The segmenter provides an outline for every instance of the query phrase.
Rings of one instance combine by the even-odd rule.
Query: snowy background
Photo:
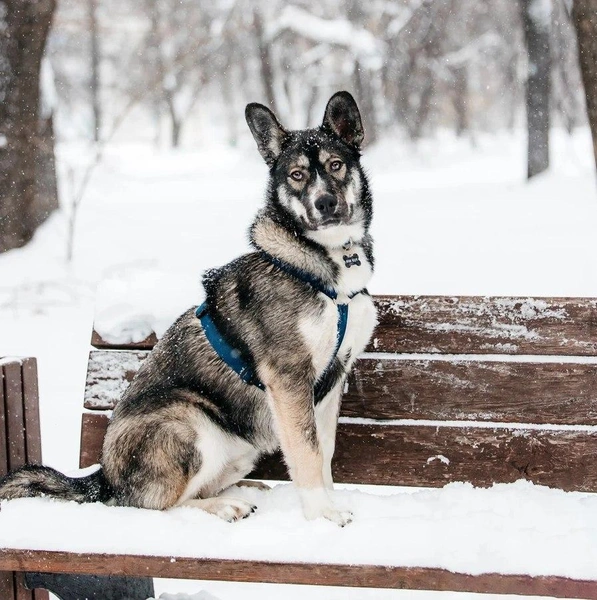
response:
[[[39,364],[44,462],[67,472],[77,468],[81,410],[90,335],[96,309],[103,328],[113,332],[163,331],[178,313],[201,300],[200,276],[206,268],[221,265],[248,249],[246,230],[262,201],[267,171],[242,120],[246,101],[267,101],[268,85],[256,48],[267,42],[273,71],[270,90],[282,122],[293,128],[320,122],[326,99],[337,89],[351,89],[359,100],[371,142],[362,158],[371,179],[375,208],[376,273],[370,289],[373,293],[470,295],[597,296],[597,191],[590,135],[585,119],[573,38],[559,2],[554,0],[551,27],[554,55],[550,169],[526,182],[526,135],[523,105],[525,60],[514,3],[504,0],[487,5],[476,2],[371,2],[364,8],[345,11],[350,2],[187,2],[98,0],[95,26],[100,43],[99,86],[94,93],[89,81],[90,42],[86,3],[61,0],[50,39],[45,70],[45,92],[55,110],[57,172],[61,205],[25,247],[0,255],[0,355],[37,356]],[[202,589],[222,600],[242,598],[439,598],[467,598],[473,595],[386,591],[354,591],[214,583],[166,582],[158,590],[197,592]],[[577,507],[558,534],[547,527],[561,498],[558,494],[541,505],[543,490],[521,487],[494,494],[495,512],[508,521],[507,504],[536,503],[535,533],[543,540],[575,531],[597,531],[597,523],[579,508],[595,505],[592,497],[567,498],[566,509]],[[570,558],[570,574],[589,557],[596,564],[595,548],[572,536],[560,552]],[[441,501],[449,508],[450,496],[421,496],[420,511]],[[511,544],[522,547],[525,534],[513,527]],[[100,102],[102,122],[94,120],[92,106]],[[284,488],[275,494],[284,504]]]

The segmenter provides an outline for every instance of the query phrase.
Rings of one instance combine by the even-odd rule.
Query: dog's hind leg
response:
[[[183,502],[177,506],[188,506],[198,508],[229,522],[233,522],[247,517],[256,510],[256,506],[244,500],[230,497],[225,495],[201,499],[190,499]]]

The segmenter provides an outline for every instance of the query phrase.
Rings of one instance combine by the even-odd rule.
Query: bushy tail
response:
[[[67,476],[52,468],[35,465],[29,465],[10,473],[0,480],[0,500],[30,497],[39,497],[44,496],[83,503],[88,502],[107,502],[113,495],[112,488],[106,480],[101,468],[93,474],[79,478]]]

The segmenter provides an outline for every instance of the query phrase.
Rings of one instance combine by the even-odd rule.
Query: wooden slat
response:
[[[374,296],[380,320],[368,351],[409,353],[528,354],[597,356],[597,299],[593,298],[471,297],[417,296]],[[95,347],[107,349],[151,349],[156,341],[155,334],[136,344],[110,344],[94,331],[91,342]]]
[[[5,390],[6,380],[2,366],[0,364],[0,478],[8,472],[8,442],[6,432],[6,417]]]
[[[425,296],[376,296],[379,320],[369,351],[379,352],[469,354],[524,354],[597,356],[597,298],[463,297]]]
[[[358,360],[349,378],[341,414],[345,416],[387,419],[472,420],[504,422],[571,424],[597,424],[597,364],[565,363],[422,360],[408,360],[371,357]],[[89,360],[85,398],[85,407],[92,410],[112,410],[147,355],[144,351],[104,351],[92,351]]]
[[[20,572],[15,572],[14,574],[15,596],[15,600],[34,600],[34,591],[30,590],[25,587],[24,574]]]
[[[119,399],[147,356],[148,351],[127,351],[98,350],[90,352],[88,366],[84,402],[84,407],[93,410],[111,410]]]
[[[0,550],[0,569],[16,569],[43,572],[63,572],[76,574],[117,575],[140,575],[161,578],[168,578],[299,584],[322,584],[330,586],[402,589],[421,589],[435,591],[457,591],[477,593],[512,594],[547,596],[559,598],[578,598],[597,600],[597,583],[593,581],[577,580],[555,576],[533,577],[527,575],[491,574],[472,575],[456,573],[442,569],[411,567],[392,567],[377,565],[315,564],[233,560],[158,557],[152,556],[100,554],[84,554],[53,551],[5,550]]]
[[[546,424],[597,424],[597,364],[483,361],[409,360],[376,359],[373,357],[358,361],[349,378],[342,406],[342,415],[380,419],[401,419],[460,420]]]
[[[79,467],[84,468],[96,464],[100,461],[103,441],[109,420],[107,415],[100,413],[83,413],[82,418],[80,454]]]
[[[6,428],[6,421],[5,388],[6,380],[3,368],[0,364],[0,477],[4,476],[8,471],[8,454]],[[14,574],[10,571],[6,571],[0,570],[0,598],[9,600],[13,600],[14,596]]]
[[[41,589],[36,589],[32,591],[33,597],[32,595],[33,600],[49,600],[49,593],[47,590]]]
[[[2,377],[0,388],[0,476],[25,463],[27,458],[27,448],[24,407],[26,394],[30,394],[30,403],[37,403],[37,388],[35,363],[33,359],[3,360],[0,365],[0,370]],[[3,570],[0,574],[0,598],[8,600],[32,600],[36,598],[33,592],[24,587],[22,573],[15,573]],[[48,600],[48,593],[39,597],[39,600]],[[39,421],[37,427],[39,439]]]
[[[477,486],[490,486],[494,483],[507,483],[522,479],[568,491],[597,491],[597,432],[562,430],[541,430],[462,427],[367,425],[339,423],[334,466],[334,479],[340,483],[352,483],[439,487],[454,481],[468,481]],[[82,435],[81,468],[97,463],[108,420],[104,414],[83,414]],[[263,459],[251,476],[262,479],[287,479],[286,467],[278,455]]]
[[[22,360],[22,374],[24,409],[24,417],[26,436],[26,453],[27,463],[31,463],[42,464],[42,453],[40,424],[39,401],[37,362],[35,358],[26,358]]]
[[[5,399],[8,451],[8,465],[10,471],[25,465],[26,461],[25,429],[22,390],[22,374],[20,361],[16,361],[2,364],[2,368],[4,372],[5,384]]]
[[[13,600],[14,596],[14,576],[13,572],[9,571],[0,571],[0,598],[8,600]]]
[[[104,340],[100,334],[96,331],[94,329],[92,333],[91,344],[92,346],[99,349],[129,349],[148,350],[152,349],[157,342],[157,338],[156,334],[152,332],[148,337],[143,340],[138,342],[120,343],[114,343]]]

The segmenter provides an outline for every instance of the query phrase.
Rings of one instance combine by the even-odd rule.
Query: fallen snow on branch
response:
[[[247,488],[239,489],[235,495],[246,498],[259,506],[256,514],[238,523],[230,524],[194,508],[178,508],[165,512],[106,506],[99,504],[80,505],[47,499],[22,499],[2,503],[0,514],[0,547],[60,550],[88,553],[126,553],[148,555],[334,563],[375,564],[445,568],[457,572],[476,574],[494,572],[508,574],[555,575],[586,579],[597,579],[597,495],[565,492],[520,481],[513,484],[500,484],[488,489],[480,489],[464,483],[452,483],[443,488],[416,491],[401,489],[388,495],[366,493],[356,489],[335,491],[337,504],[354,511],[354,522],[342,529],[324,520],[308,522],[302,517],[297,496],[291,485],[280,485],[267,492]]]
[[[288,30],[315,42],[341,46],[346,48],[368,68],[376,69],[381,67],[384,47],[382,42],[365,29],[355,27],[351,22],[345,19],[323,19],[295,6],[286,6],[278,18],[274,22],[268,32],[268,38],[273,39],[283,31]]]

